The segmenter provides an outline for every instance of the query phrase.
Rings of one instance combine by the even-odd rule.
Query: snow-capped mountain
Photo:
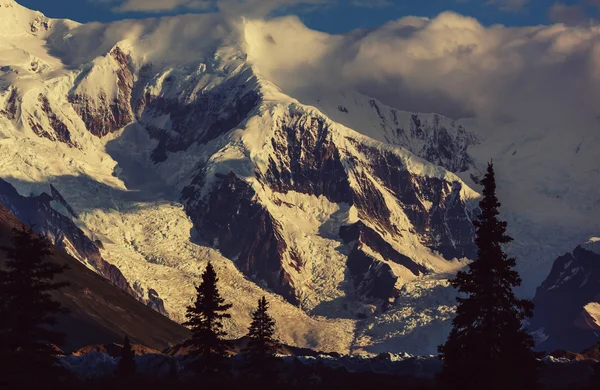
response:
[[[548,277],[537,290],[534,300],[536,313],[534,320],[531,326],[538,338],[539,348],[551,350],[560,348],[580,351],[598,342],[598,332],[600,325],[600,238],[592,238],[584,244],[577,247],[571,252],[557,258]]]
[[[583,168],[598,155],[592,141],[578,147],[574,161],[551,158],[557,150],[564,151],[559,131],[528,123],[499,125],[475,120],[451,120],[440,115],[404,112],[356,91],[319,88],[294,94],[280,88],[274,59],[264,55],[265,47],[281,44],[273,25],[289,25],[299,34],[314,35],[294,17],[268,21],[226,19],[223,15],[193,15],[102,24],[49,19],[10,0],[0,0],[0,175],[9,185],[0,186],[0,201],[18,215],[26,212],[46,221],[36,226],[85,264],[112,279],[103,267],[112,267],[124,280],[112,281],[175,320],[181,321],[207,260],[215,262],[224,294],[234,305],[234,316],[228,329],[234,338],[245,334],[251,308],[261,294],[269,295],[282,339],[287,343],[323,350],[380,352],[385,349],[431,354],[446,335],[455,295],[445,279],[475,255],[471,221],[476,214],[478,181],[485,163],[492,158],[498,167],[500,194],[515,243],[510,250],[519,257],[527,295],[543,278],[550,260],[598,230],[598,195],[591,196],[600,182],[598,174]],[[533,162],[542,166],[535,172],[527,171]],[[542,212],[546,207],[558,212],[553,216]]]

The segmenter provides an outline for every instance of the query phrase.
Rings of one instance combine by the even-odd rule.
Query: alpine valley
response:
[[[472,220],[478,213],[479,179],[492,158],[496,167],[502,211],[514,241],[508,248],[524,281],[518,294],[535,299],[539,309],[531,324],[539,342],[566,349],[590,346],[600,325],[600,253],[593,237],[600,235],[600,133],[597,121],[565,131],[568,124],[533,117],[528,121],[496,121],[473,118],[452,119],[433,113],[408,112],[391,107],[355,88],[343,88],[327,83],[306,83],[299,88],[286,81],[289,69],[301,69],[304,64],[284,48],[310,52],[312,61],[319,61],[324,45],[358,46],[374,32],[333,36],[308,29],[295,16],[256,21],[217,14],[188,15],[102,24],[50,19],[11,0],[0,0],[0,203],[21,220],[50,237],[54,244],[146,305],[180,323],[208,260],[212,261],[219,276],[222,295],[233,304],[233,317],[226,327],[232,339],[245,335],[256,299],[265,294],[271,302],[279,338],[288,345],[342,353],[406,352],[413,354],[433,354],[449,333],[456,294],[447,279],[476,256]],[[438,16],[435,23],[450,23],[458,16],[448,13]]]

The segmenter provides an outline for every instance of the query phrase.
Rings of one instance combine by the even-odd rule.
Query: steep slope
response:
[[[598,341],[597,333],[600,328],[600,254],[598,248],[598,238],[589,241],[585,244],[577,247],[574,251],[557,258],[549,275],[537,290],[534,302],[536,306],[535,315],[530,327],[537,334],[539,343],[538,348],[546,350],[551,350],[559,348],[579,351]]]
[[[60,317],[56,329],[67,334],[65,342],[60,347],[66,351],[70,351],[92,343],[101,343],[119,342],[125,334],[137,341],[152,348],[161,349],[177,344],[188,337],[188,330],[142,304],[116,286],[86,267],[74,258],[55,247],[50,260],[57,264],[67,264],[70,268],[61,276],[61,280],[68,281],[71,285],[53,295],[71,312]],[[4,207],[0,205],[0,245],[11,246],[12,229],[21,227],[22,223]],[[3,251],[0,255],[0,263],[6,259]]]

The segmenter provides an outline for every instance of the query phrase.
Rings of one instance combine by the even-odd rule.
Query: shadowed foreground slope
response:
[[[56,299],[62,303],[71,312],[60,317],[56,329],[68,334],[61,348],[68,352],[86,345],[93,344],[120,342],[125,334],[137,343],[160,350],[181,342],[188,337],[187,329],[149,308],[125,293],[72,257],[55,248],[50,260],[58,264],[68,264],[70,268],[59,278],[69,282],[70,286],[55,294]],[[0,205],[0,245],[11,245],[12,228],[23,224],[4,207]],[[0,264],[5,261],[5,253],[0,250]]]

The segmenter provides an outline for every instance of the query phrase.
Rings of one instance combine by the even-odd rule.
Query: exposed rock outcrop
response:
[[[10,120],[15,120],[18,106],[17,105],[17,98],[18,96],[17,91],[14,87],[11,91],[9,96],[5,104],[4,108],[0,108],[0,115],[4,116]]]
[[[61,121],[53,111],[51,107],[48,98],[44,95],[39,93],[38,100],[40,102],[42,111],[45,113],[48,119],[50,126],[54,131],[54,136],[57,138],[51,137],[50,139],[59,141],[64,143],[72,147],[78,147],[76,143],[71,139],[71,134],[68,128],[65,123]]]
[[[127,55],[117,46],[107,55],[107,61],[111,61],[115,66],[116,97],[109,96],[102,90],[98,91],[98,96],[90,96],[85,93],[78,90],[76,85],[74,90],[68,97],[68,99],[85,124],[87,129],[93,134],[98,137],[102,137],[110,133],[117,131],[133,120],[132,110],[130,105],[131,95],[134,83],[134,75]],[[94,67],[85,74],[79,75],[82,80],[94,73]]]
[[[386,135],[386,140],[390,143],[404,147],[420,157],[435,164],[443,167],[452,172],[463,172],[468,170],[473,163],[473,159],[468,155],[468,148],[478,143],[477,138],[463,127],[448,119],[435,114],[412,114],[409,121],[401,121],[400,116],[404,114],[394,109],[386,109],[374,100],[370,100],[370,106],[377,114],[383,131]]]
[[[358,295],[388,301],[397,295],[396,284],[399,278],[392,269],[390,262],[402,266],[412,278],[428,273],[427,269],[407,256],[400,254],[387,240],[403,237],[396,213],[403,212],[413,226],[404,234],[416,234],[423,245],[449,259],[475,255],[470,206],[461,195],[463,188],[459,181],[452,182],[437,177],[412,173],[401,157],[388,150],[366,145],[357,139],[343,136],[324,118],[299,110],[290,110],[290,114],[275,119],[269,141],[271,148],[263,168],[255,167],[256,182],[243,180],[233,172],[219,177],[218,184],[208,177],[209,170],[201,169],[181,193],[186,209],[201,237],[221,250],[224,255],[233,259],[240,270],[250,277],[266,281],[269,287],[294,303],[298,303],[299,280],[307,280],[311,271],[303,268],[307,261],[287,238],[287,229],[269,211],[266,205],[274,199],[267,194],[271,191],[282,194],[293,192],[319,198],[324,197],[333,204],[345,204],[356,209],[361,222],[342,230],[342,237],[347,244],[354,241],[348,255],[347,264]]]
[[[145,91],[133,104],[139,122],[146,127],[151,137],[160,141],[150,156],[154,162],[162,162],[166,160],[168,152],[178,152],[187,149],[194,143],[204,144],[224,134],[240,125],[257,105],[260,99],[260,94],[249,88],[243,80],[251,76],[246,71],[225,81],[221,84],[202,93],[196,91],[179,90],[177,94],[173,97],[171,89],[177,85],[176,75],[167,76],[162,82],[162,89],[158,95],[156,91]],[[168,121],[164,123],[156,120],[168,116]],[[142,70],[141,83],[146,79]]]
[[[368,298],[381,299],[386,303],[397,297],[396,283],[398,278],[387,263],[381,259],[395,263],[404,267],[415,276],[419,276],[429,273],[426,268],[416,263],[408,257],[399,253],[374,230],[360,221],[352,225],[344,226],[340,229],[340,235],[346,244],[352,244],[353,246],[347,261],[348,268],[353,278],[357,293]]]
[[[267,282],[272,289],[293,303],[297,303],[296,293],[291,279],[283,266],[288,247],[280,232],[278,224],[263,206],[256,201],[254,190],[244,181],[238,178],[233,172],[225,176],[220,177],[220,181],[205,201],[197,198],[198,194],[193,191],[193,186],[183,191],[183,196],[187,203],[186,209],[201,236],[220,250],[226,256],[235,260],[237,267],[250,277]],[[200,177],[194,181],[201,181]]]

